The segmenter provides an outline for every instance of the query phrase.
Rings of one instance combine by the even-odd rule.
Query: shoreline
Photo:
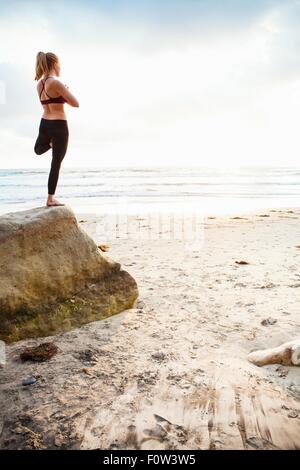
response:
[[[157,239],[112,238],[106,241],[93,229],[101,219],[88,218],[87,214],[75,213],[80,226],[95,238],[96,243],[109,242],[108,256],[119,262],[137,281],[140,293],[135,306],[119,314],[49,338],[24,340],[7,347],[7,365],[1,372],[0,390],[3,397],[3,405],[0,411],[0,448],[163,449],[300,449],[300,368],[275,365],[258,368],[247,361],[247,354],[253,350],[269,348],[300,336],[299,313],[300,208],[272,208],[223,216],[211,214],[202,220],[200,245],[185,240]],[[21,350],[48,340],[58,345],[59,353],[46,363],[22,363],[18,357]],[[22,379],[32,375],[39,379],[30,388],[22,387]],[[250,264],[242,266],[235,262],[245,260]],[[270,317],[274,324],[262,324]]]
[[[77,206],[65,198],[59,197],[57,198],[71,208],[78,218],[89,217],[100,217],[104,214],[110,214],[114,215],[118,213],[128,215],[144,215],[150,213],[174,213],[174,214],[186,212],[187,214],[194,213],[204,218],[211,217],[230,217],[241,216],[241,217],[254,215],[257,211],[276,212],[284,212],[290,210],[297,211],[300,205],[294,205],[290,204],[284,205],[275,205],[253,206],[248,208],[235,206],[229,209],[221,206],[217,209],[212,207],[208,209],[199,209],[201,206],[201,199],[195,204],[166,203],[162,204],[159,203],[153,204],[136,205],[132,203],[125,205],[122,201],[120,204],[116,202],[109,204],[105,204],[101,207],[97,201],[92,206],[94,210],[82,210],[87,207],[91,208],[90,202],[84,206]],[[0,216],[14,212],[29,210],[38,207],[45,207],[41,198],[36,204],[30,202],[22,204],[0,204]]]

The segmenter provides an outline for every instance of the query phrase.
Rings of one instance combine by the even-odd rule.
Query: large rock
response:
[[[29,337],[46,336],[115,314],[125,309],[132,307],[138,295],[138,289],[135,280],[125,271],[121,269],[121,265],[102,254],[95,243],[78,225],[75,215],[68,206],[47,208],[43,207],[7,214],[0,217],[0,339],[10,342]]]

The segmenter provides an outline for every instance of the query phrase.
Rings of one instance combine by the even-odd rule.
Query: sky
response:
[[[230,167],[255,165],[300,166],[300,0],[135,0],[9,1],[0,1],[0,168],[49,167],[50,152],[40,156],[35,155],[33,149],[43,111],[38,99],[34,77],[35,58],[38,51],[54,52],[59,56],[61,64],[61,80],[79,100],[80,108],[65,106],[70,132],[69,148],[64,161],[64,167],[111,166],[144,166],[161,165]]]

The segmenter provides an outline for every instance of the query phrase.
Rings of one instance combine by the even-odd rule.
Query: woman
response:
[[[39,134],[34,147],[35,154],[42,155],[52,147],[52,158],[51,167],[48,180],[48,196],[46,204],[47,207],[65,205],[54,198],[61,164],[67,150],[69,134],[68,125],[64,109],[64,102],[73,107],[80,107],[77,100],[68,90],[68,88],[55,78],[60,76],[60,63],[58,58],[54,53],[48,52],[38,52],[36,59],[36,73],[35,80],[40,80],[37,85],[37,90],[44,112],[40,122],[39,130]]]

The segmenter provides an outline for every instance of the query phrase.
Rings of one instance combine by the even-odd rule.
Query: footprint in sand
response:
[[[173,443],[176,442],[183,444],[187,441],[187,433],[184,428],[184,427],[173,423],[168,420],[160,415],[154,414],[154,418],[156,422],[152,428],[143,430],[143,436],[141,440],[141,445],[146,442],[155,440],[168,446],[169,443],[171,449]]]

